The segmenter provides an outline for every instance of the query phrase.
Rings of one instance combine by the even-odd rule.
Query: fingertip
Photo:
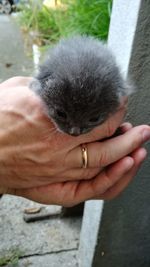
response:
[[[149,140],[150,140],[150,127],[148,128],[143,130],[142,134],[143,140],[143,142],[145,142]]]
[[[107,170],[107,176],[112,178],[110,179],[113,180],[115,182],[119,180],[119,179],[129,171],[131,170],[134,165],[134,158],[130,157],[131,156],[127,156],[123,158],[112,164],[106,168]]]
[[[123,134],[124,133],[132,128],[133,128],[132,124],[128,122],[123,123],[120,127]]]
[[[140,148],[139,153],[140,158],[144,160],[147,156],[147,150],[144,148]]]
[[[134,157],[139,161],[137,162],[142,162],[147,156],[147,151],[144,147],[140,147],[142,148],[139,148],[135,151],[132,153],[132,157]]]
[[[123,161],[124,167],[126,170],[127,171],[131,169],[133,167],[134,163],[134,159],[132,157],[128,156],[124,158]]]

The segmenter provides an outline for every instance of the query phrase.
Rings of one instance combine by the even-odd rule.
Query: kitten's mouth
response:
[[[81,134],[75,133],[68,133],[69,135],[74,136],[78,136],[82,134],[81,132]]]
[[[69,129],[68,134],[72,135],[73,136],[78,136],[84,134],[85,134],[91,131],[93,129],[82,129],[78,127],[71,127],[73,128]]]
[[[82,130],[78,127],[71,127],[73,128],[69,129],[69,134],[73,136],[77,136],[81,134],[82,134]]]
[[[66,129],[62,128],[55,123],[56,126],[58,131],[64,134],[67,134],[73,136],[78,136],[84,134],[85,134],[91,131],[93,129],[83,129],[79,127],[75,126],[70,128],[71,129]]]
[[[73,127],[73,128],[66,130],[59,129],[60,132],[68,134],[72,136],[78,136],[86,133],[90,131],[91,130],[81,130],[81,129],[77,127]]]
[[[76,127],[70,128],[72,129],[65,130],[61,128],[56,125],[57,129],[60,133],[67,134],[73,136],[78,136],[82,134],[83,134],[83,133],[80,128]]]

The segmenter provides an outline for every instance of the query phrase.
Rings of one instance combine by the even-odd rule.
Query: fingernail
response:
[[[144,143],[145,142],[149,140],[150,138],[150,131],[146,129],[145,129],[142,134],[143,138]]]
[[[140,148],[139,151],[139,157],[141,161],[145,159],[147,155],[147,152],[145,148]]]
[[[127,170],[131,169],[134,164],[134,162],[133,158],[128,156],[128,158],[126,158],[126,160]]]

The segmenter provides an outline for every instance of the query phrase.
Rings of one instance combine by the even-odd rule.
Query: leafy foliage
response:
[[[111,12],[112,0],[63,0],[54,8],[50,8],[43,5],[42,1],[38,1],[30,0],[28,6],[23,6],[20,18],[20,22],[24,29],[29,30],[33,30],[38,32],[39,37],[46,41],[52,42],[58,40],[62,36],[67,36],[76,33],[91,35],[105,40],[107,39]]]
[[[68,14],[67,19],[67,25],[65,25],[64,30],[64,34],[69,34],[73,32],[84,34],[92,35],[102,39],[107,39],[110,17],[112,1],[110,0],[92,0],[94,1],[86,0],[78,0],[74,1],[66,1],[68,6],[67,10]]]

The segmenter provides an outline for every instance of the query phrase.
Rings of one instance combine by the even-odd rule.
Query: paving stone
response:
[[[0,207],[0,241],[0,256],[5,255],[7,251],[10,251],[14,249],[19,249],[19,250],[23,256],[28,255],[40,254],[47,253],[56,252],[64,250],[77,249],[78,247],[80,231],[81,223],[81,218],[57,218],[47,219],[43,221],[39,221],[31,223],[26,223],[23,219],[23,212],[25,208],[30,207],[37,207],[41,205],[25,199],[12,196],[5,195],[1,200]],[[59,206],[46,206],[48,211],[54,211],[59,209]]]
[[[19,29],[19,26],[15,23],[15,19],[10,16],[2,15],[0,15],[0,82],[4,80],[13,76],[17,76],[22,75],[24,76],[31,75],[33,72],[34,65],[32,60],[32,56],[27,56],[27,53],[24,45],[23,38],[23,37]]]
[[[62,252],[48,255],[40,256],[35,256],[19,260],[18,266],[17,267],[55,267],[78,267],[78,265],[77,261],[78,256],[76,251],[69,251],[65,252]]]

